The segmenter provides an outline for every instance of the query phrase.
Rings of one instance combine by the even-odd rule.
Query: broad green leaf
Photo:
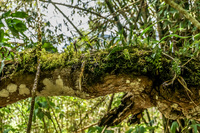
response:
[[[11,10],[8,11],[2,14],[1,18],[5,18],[10,16]]]
[[[15,22],[14,24],[13,21],[13,19],[9,19],[11,18],[7,19],[6,18],[6,22],[8,26],[8,27],[13,35],[14,36],[19,37],[19,33],[18,32],[14,27]]]
[[[197,133],[198,129],[198,125],[200,128],[200,124],[197,124],[195,123],[189,126],[192,128],[193,128],[193,132],[196,133]]]
[[[42,110],[40,109],[37,114],[38,118],[42,120],[44,116],[44,114]]]
[[[4,133],[10,133],[8,132],[12,129],[7,129],[2,132]]]
[[[14,17],[23,18],[27,18],[28,16],[28,14],[24,12],[14,12],[16,13],[12,13],[11,16]]]
[[[15,23],[14,27],[17,31],[22,32],[26,31],[27,29],[25,24],[21,22],[20,22],[16,24]]]
[[[145,131],[145,130],[144,126],[138,126],[137,128],[136,126],[136,131],[133,133],[144,133]]]
[[[0,28],[3,27],[4,27],[4,25],[0,19]]]
[[[46,42],[42,45],[42,49],[43,48],[47,51],[53,53],[57,52],[58,51],[56,47],[55,47],[50,43],[46,43]]]
[[[144,34],[148,31],[151,30],[154,24],[153,24],[149,26],[145,29],[143,31],[140,35],[140,36],[144,36],[142,35]]]
[[[171,126],[171,130],[170,128],[171,133],[176,133],[176,131],[179,127],[178,123],[175,121],[174,121]]]
[[[2,29],[0,29],[0,41],[1,43],[4,37],[4,30]]]

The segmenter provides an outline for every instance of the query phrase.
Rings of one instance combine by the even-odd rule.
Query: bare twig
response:
[[[123,30],[123,26],[119,20],[119,17],[118,16],[114,16],[114,20],[116,21],[119,32],[123,32],[124,37],[126,38],[127,37],[127,33]],[[111,2],[112,1],[106,0],[105,1],[105,2],[109,9],[110,13],[114,13],[115,12],[113,8],[113,6]]]
[[[89,128],[98,124],[98,122],[95,123],[90,125],[89,125],[77,131],[79,133]]]
[[[57,124],[60,131],[60,133],[62,132],[61,128],[56,116],[54,111],[50,103],[49,104],[49,100],[47,96],[46,99],[50,108],[52,111],[52,112]]]
[[[32,95],[31,106],[29,118],[27,130],[27,133],[30,133],[31,132],[32,120],[34,108],[35,103],[36,91],[38,83],[40,72],[40,68],[41,64],[39,63],[37,68],[36,77],[35,78],[33,87],[32,91]]]
[[[74,28],[78,33],[80,36],[84,36],[83,35],[80,31],[73,23],[60,9],[55,5],[57,4],[52,3],[57,10],[64,16],[67,20]]]
[[[149,123],[152,128],[152,124],[150,116],[148,110],[146,108],[146,112]],[[154,133],[154,129],[149,130],[153,133]]]
[[[60,5],[71,8],[81,10],[95,15],[102,18],[107,19],[109,18],[103,16],[99,13],[91,11],[89,9],[78,7],[80,6],[75,6],[67,4],[59,3],[58,2],[46,1],[42,0],[42,2],[45,2],[53,4]]]
[[[79,90],[82,91],[82,87],[81,89],[82,85],[82,79],[84,71],[86,61],[83,61],[81,68],[81,72],[79,76]]]
[[[86,118],[88,115],[89,114],[93,111],[101,104],[104,102],[105,102],[105,98],[104,96],[101,100],[100,98],[100,102],[99,100],[93,107],[92,105],[92,109],[87,112],[86,113],[84,117],[81,117],[83,118],[79,121],[83,121],[85,118],[86,120]],[[77,125],[80,126],[82,124],[80,123]]]
[[[190,62],[193,58],[193,57],[190,59],[185,63],[180,67],[183,67]]]
[[[140,8],[136,18],[135,21],[135,27],[137,24],[137,22],[141,13],[143,2],[144,4],[144,0],[142,0],[140,4]]]
[[[37,87],[40,74],[40,68],[41,66],[39,56],[40,56],[39,53],[40,49],[41,51],[42,43],[41,31],[40,18],[41,20],[39,5],[39,0],[36,0],[36,4],[38,12],[37,28],[38,34],[38,50],[37,57],[38,55],[38,60],[37,64],[38,62],[37,70],[33,86],[32,90],[32,94],[31,107],[30,112],[28,125],[27,129],[27,133],[30,133],[31,132],[32,120],[34,108],[35,103],[36,91]]]
[[[104,133],[107,127],[107,125],[105,125],[105,126],[101,133]]]

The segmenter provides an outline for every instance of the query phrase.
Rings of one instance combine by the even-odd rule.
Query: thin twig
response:
[[[88,114],[92,113],[92,111],[94,111],[98,106],[104,102],[105,102],[105,98],[104,96],[101,100],[100,98],[100,102],[99,100],[95,105],[92,106],[91,110],[87,111],[84,117],[81,117],[83,118],[79,121],[84,121],[82,120],[87,119],[85,118],[89,115]],[[79,123],[78,125],[79,127],[81,123]]]
[[[111,108],[111,107],[113,100],[115,94],[112,94],[111,99],[110,97],[110,101],[108,106],[107,113]]]
[[[105,126],[101,133],[104,133],[107,127],[107,125],[105,125]]]
[[[47,96],[46,99],[50,108],[52,111],[52,112],[57,124],[60,131],[61,132],[62,132],[61,128],[56,116],[54,111],[50,103],[49,104],[49,100]]]
[[[146,108],[146,112],[149,123],[152,128],[152,124],[150,116],[148,110]],[[154,133],[154,129],[149,130],[153,133]]]
[[[46,1],[42,0],[42,2],[45,2],[53,4],[65,6],[71,8],[81,10],[95,15],[102,18],[107,19],[109,18],[103,16],[100,14],[96,12],[90,11],[89,9],[78,7],[80,6],[75,6],[67,4],[59,3],[58,2]]]
[[[185,63],[180,67],[183,67],[190,62],[193,58],[193,57],[190,59]]]
[[[84,71],[86,61],[84,60],[81,67],[81,71],[79,77],[79,90],[82,91],[82,79]]]
[[[33,87],[32,91],[32,95],[31,106],[29,118],[27,130],[27,133],[30,133],[31,132],[32,120],[34,108],[35,103],[36,91],[38,83],[40,72],[40,68],[41,64],[39,63],[38,65],[36,74]]]
[[[193,96],[193,92],[192,94],[191,90],[189,90],[186,83],[182,77],[180,75],[178,79],[177,77],[177,79],[182,86],[184,87],[189,98],[196,107],[197,105],[192,99],[188,93],[189,91]]]
[[[60,9],[55,5],[57,4],[52,3],[55,8],[66,18],[69,23],[73,26],[80,36],[84,36],[83,35],[81,32],[73,23]]]
[[[89,128],[98,124],[98,122],[95,123],[90,125],[89,125],[77,131],[79,133]]]
[[[36,0],[36,4],[38,12],[37,28],[38,34],[38,42],[37,49],[38,47],[38,52],[36,56],[38,57],[37,64],[38,62],[37,70],[35,78],[34,83],[32,90],[32,94],[31,107],[30,112],[28,125],[27,129],[27,133],[30,133],[31,132],[32,120],[34,108],[35,103],[36,91],[37,87],[40,74],[40,68],[41,66],[39,56],[40,56],[39,53],[40,49],[41,51],[42,43],[41,28],[40,22],[41,20],[39,4],[39,0]]]

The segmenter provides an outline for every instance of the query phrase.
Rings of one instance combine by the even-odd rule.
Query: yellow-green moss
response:
[[[155,58],[152,58],[152,52],[148,49],[142,49],[134,47],[121,47],[114,49],[103,50],[95,51],[74,51],[72,46],[70,46],[62,53],[49,53],[43,49],[40,53],[41,67],[42,70],[51,70],[56,68],[63,67],[75,64],[77,64],[80,68],[83,61],[87,62],[84,71],[89,76],[85,79],[97,79],[106,73],[117,73],[115,74],[122,73],[131,74],[135,73],[148,76],[153,77],[159,76],[161,82],[172,79],[174,75],[173,74],[173,70],[171,69],[172,63],[171,59],[168,58],[161,55]],[[36,72],[37,61],[37,54],[34,49],[30,50],[21,52],[18,56],[17,63],[17,71],[26,72],[32,72],[30,73]],[[189,83],[194,83],[195,85],[199,85],[200,79],[200,65],[198,61],[192,60],[185,66],[193,70],[191,75],[191,72],[182,73],[185,80],[189,80]],[[180,69],[185,70],[184,67]]]

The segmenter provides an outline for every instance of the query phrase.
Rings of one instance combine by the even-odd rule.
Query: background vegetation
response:
[[[200,33],[198,27],[194,26],[192,22],[176,9],[167,4],[166,1],[158,0],[117,0],[113,1],[109,0],[81,0],[59,1],[46,1],[42,0],[39,2],[28,0],[2,0],[0,5],[0,63],[0,70],[1,78],[4,78],[4,66],[13,60],[17,59],[23,51],[42,49],[52,53],[65,52],[63,51],[81,53],[109,49],[110,53],[117,51],[119,48],[123,50],[123,55],[129,60],[129,47],[133,46],[151,49],[154,62],[159,69],[160,56],[168,56],[173,63],[170,69],[175,73],[171,74],[176,78],[181,72],[180,66],[184,66],[181,62],[183,55],[188,61],[198,58],[200,49],[199,42]],[[199,123],[192,120],[181,120],[173,121],[166,118],[154,108],[145,111],[141,114],[133,117],[133,121],[127,120],[118,125],[107,128],[96,126],[99,119],[111,108],[118,107],[123,93],[101,97],[91,100],[84,100],[73,97],[37,97],[35,103],[35,107],[33,115],[33,120],[32,131],[49,133],[54,132],[102,132],[105,128],[107,133],[114,132],[125,132],[129,133],[134,132],[138,133],[147,132],[198,132]],[[2,133],[13,132],[26,132],[28,120],[29,119],[30,103],[31,99],[27,99],[0,109],[0,130]],[[200,2],[196,0],[175,0],[174,2],[184,8],[190,14],[199,20]],[[60,17],[57,23],[54,21]],[[49,15],[52,10],[53,14]]]

